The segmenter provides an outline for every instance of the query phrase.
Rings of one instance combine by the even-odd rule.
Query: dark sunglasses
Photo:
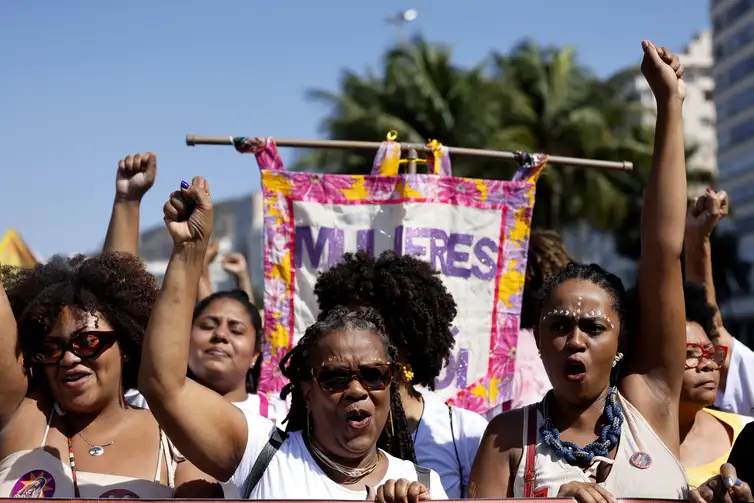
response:
[[[392,383],[393,369],[392,364],[374,364],[370,365],[359,365],[357,369],[346,367],[323,366],[316,370],[312,370],[312,375],[322,389],[332,393],[339,393],[347,390],[352,380],[356,379],[367,391],[377,391],[386,389]]]
[[[58,364],[62,360],[65,353],[69,351],[79,358],[86,359],[92,359],[96,358],[104,351],[110,347],[117,341],[117,337],[114,331],[89,331],[79,333],[69,339],[49,339],[42,341],[36,349],[32,356],[33,361],[40,364]]]

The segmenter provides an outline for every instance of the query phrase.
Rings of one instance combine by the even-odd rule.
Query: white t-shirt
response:
[[[423,395],[425,405],[421,420],[414,434],[414,448],[418,464],[431,469],[439,474],[446,494],[452,499],[461,499],[461,474],[463,478],[464,493],[468,487],[471,468],[488,422],[485,418],[474,412],[454,407],[450,408],[440,399],[428,393]],[[449,410],[452,411],[452,434]]]
[[[278,424],[282,422],[287,415],[289,406],[287,402],[277,398],[269,398],[265,397],[267,402],[264,407],[260,395],[254,394],[248,394],[246,400],[242,402],[231,402],[237,407],[243,411],[264,416]],[[126,402],[131,406],[145,409],[149,408],[145,398],[135,389],[130,389],[125,394]]]
[[[748,416],[754,416],[754,351],[736,339],[730,349],[731,356],[724,393],[719,390],[715,405],[723,411]]]
[[[345,488],[331,480],[322,470],[312,457],[302,437],[302,432],[291,432],[271,460],[260,480],[251,493],[250,499],[267,499],[284,500],[288,499],[307,500],[366,500],[367,494],[366,488],[357,491]],[[272,422],[256,414],[245,413],[249,431],[249,437],[244,455],[235,472],[229,480],[223,484],[226,499],[237,499],[241,497],[245,482],[257,458],[267,443],[274,427]],[[394,457],[382,451],[389,462],[386,474],[382,481],[374,487],[375,490],[387,480],[406,479],[412,481],[417,481],[416,469],[413,463]],[[440,479],[436,472],[430,471],[430,495],[432,500],[443,500],[447,498]]]

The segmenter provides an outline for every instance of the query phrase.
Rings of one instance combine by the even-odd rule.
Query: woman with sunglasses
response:
[[[690,487],[695,488],[719,473],[721,465],[725,463],[736,439],[746,424],[752,421],[750,417],[709,409],[716,401],[722,365],[726,362],[728,347],[716,344],[715,308],[707,303],[704,286],[687,283],[684,288],[686,311],[686,358],[679,410],[679,421],[681,445],[680,460],[685,467]]]
[[[545,368],[553,388],[539,403],[502,413],[490,422],[473,466],[469,494],[476,498],[535,497],[575,498],[582,503],[606,503],[619,498],[685,499],[689,490],[685,472],[679,461],[678,413],[685,345],[685,325],[681,258],[687,193],[682,114],[685,86],[682,79],[683,67],[671,52],[644,40],[641,70],[655,96],[658,108],[653,159],[644,198],[641,228],[642,251],[638,274],[638,309],[629,309],[626,292],[620,279],[596,265],[572,264],[547,279],[539,295],[539,312],[535,335]],[[630,325],[636,318],[638,330]]]
[[[438,475],[397,458],[412,456],[410,438],[405,438],[406,426],[392,378],[394,350],[387,342],[381,320],[371,311],[348,312],[341,309],[330,318],[309,328],[303,338],[280,365],[291,381],[285,391],[293,395],[286,433],[279,431],[271,421],[256,414],[244,413],[217,394],[185,377],[191,344],[186,334],[190,332],[193,306],[201,276],[207,243],[212,229],[213,209],[206,180],[196,177],[190,185],[184,182],[164,206],[164,221],[175,244],[145,338],[138,386],[153,412],[183,454],[202,471],[223,482],[243,498],[360,500],[376,497],[380,501],[446,499]]]
[[[182,462],[150,412],[128,407],[124,400],[124,390],[136,385],[143,336],[157,291],[156,281],[136,256],[107,253],[94,257],[55,258],[31,269],[2,268],[2,279],[8,296],[0,292],[0,383],[0,422],[2,429],[0,448],[0,497],[110,498],[171,498],[175,488],[189,477],[190,465]]]

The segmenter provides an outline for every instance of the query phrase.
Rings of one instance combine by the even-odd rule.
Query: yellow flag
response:
[[[20,236],[14,229],[10,229],[3,237],[0,243],[0,264],[4,265],[24,267],[32,267],[38,263],[38,261],[34,254],[29,248]]]

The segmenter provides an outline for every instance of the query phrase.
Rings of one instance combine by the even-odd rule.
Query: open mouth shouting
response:
[[[564,373],[567,380],[572,381],[582,381],[586,376],[586,364],[582,360],[577,357],[570,356],[572,357],[567,358],[565,362]]]
[[[355,430],[362,429],[366,427],[371,423],[373,414],[370,412],[363,409],[352,409],[347,411],[346,412],[346,420],[349,427]]]
[[[62,383],[63,387],[70,389],[78,388],[82,386],[90,379],[92,372],[82,367],[79,367],[70,369],[63,373],[60,379]]]

